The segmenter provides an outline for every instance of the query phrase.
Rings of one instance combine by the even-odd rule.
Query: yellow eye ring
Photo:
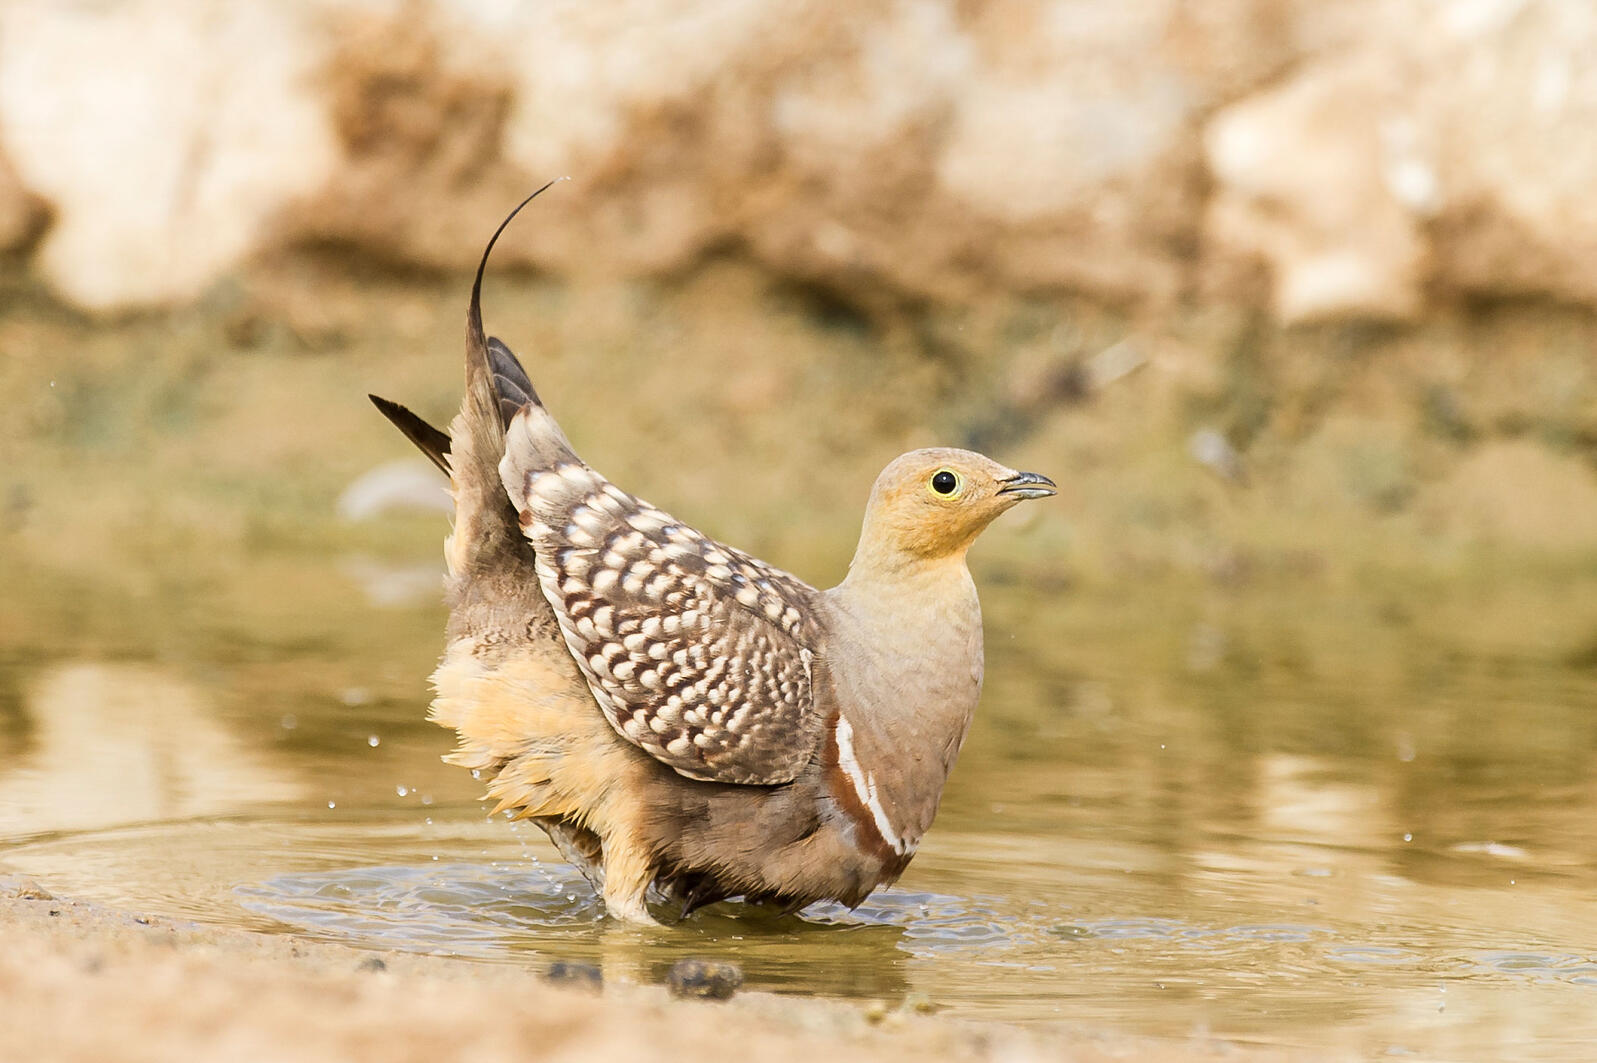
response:
[[[933,473],[927,484],[928,488],[934,496],[943,499],[950,499],[958,496],[963,487],[963,481],[959,474],[952,469],[942,468]]]

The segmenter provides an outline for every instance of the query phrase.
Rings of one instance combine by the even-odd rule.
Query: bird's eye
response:
[[[930,485],[933,492],[942,497],[951,497],[958,492],[960,485],[960,479],[956,473],[948,469],[939,469],[931,478]]]

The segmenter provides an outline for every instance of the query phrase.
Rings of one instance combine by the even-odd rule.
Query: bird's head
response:
[[[1023,500],[1055,495],[1056,485],[1044,475],[1014,470],[975,452],[951,448],[929,448],[909,452],[892,461],[877,478],[868,505],[855,565],[864,561],[887,565],[914,560],[932,561],[961,556],[978,535],[997,516]]]

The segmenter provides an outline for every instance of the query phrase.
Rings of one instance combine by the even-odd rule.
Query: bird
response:
[[[658,924],[730,898],[791,913],[824,899],[852,907],[901,876],[929,828],[977,707],[984,671],[981,611],[965,554],[989,522],[1021,501],[1055,495],[1055,482],[965,449],[916,449],[889,462],[869,493],[857,548],[843,581],[826,591],[720,542],[610,482],[578,456],[509,347],[483,332],[482,282],[494,244],[512,220],[547,184],[512,210],[489,239],[476,270],[466,319],[465,396],[446,433],[397,403],[371,395],[376,407],[450,479],[455,521],[446,542],[446,646],[432,680],[431,720],[456,732],[459,744],[444,758],[485,781],[492,812],[535,823],[591,884],[609,916],[627,923]]]

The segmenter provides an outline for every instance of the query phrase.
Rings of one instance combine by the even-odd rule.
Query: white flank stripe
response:
[[[850,779],[860,800],[870,811],[876,827],[883,838],[896,852],[902,855],[909,851],[909,847],[893,828],[880,802],[872,776],[862,770],[857,760],[852,743],[853,729],[845,717],[839,714],[835,730],[840,764]]]

